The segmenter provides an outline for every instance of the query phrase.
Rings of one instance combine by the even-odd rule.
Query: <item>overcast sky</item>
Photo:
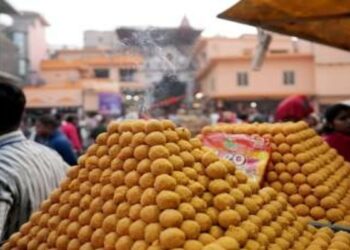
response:
[[[88,29],[101,30],[112,30],[119,26],[165,26],[170,27],[179,25],[182,18],[185,14],[189,18],[191,25],[198,28],[204,29],[204,35],[209,36],[217,35],[236,36],[245,33],[251,33],[256,31],[253,28],[218,19],[216,15],[234,4],[236,0],[20,0],[19,0],[7,0],[19,10],[30,10],[40,12],[48,21],[51,24],[47,31],[47,36],[48,42],[52,45],[72,45],[81,46],[83,42],[83,32]]]

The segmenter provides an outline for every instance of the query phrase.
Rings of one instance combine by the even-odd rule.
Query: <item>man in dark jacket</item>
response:
[[[51,116],[46,115],[41,117],[40,117],[36,125],[37,134],[41,137],[45,139],[44,144],[58,152],[67,163],[72,166],[77,164],[77,157],[70,142],[64,134],[60,131],[59,127],[60,125],[58,121]]]

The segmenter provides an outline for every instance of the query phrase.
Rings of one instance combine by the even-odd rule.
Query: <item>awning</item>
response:
[[[301,38],[312,41],[336,47],[342,49],[350,51],[350,1],[338,0],[292,0],[288,1],[284,0],[242,0],[218,16],[221,18],[246,24],[263,28],[263,29]]]
[[[33,88],[27,89],[25,88],[24,90],[27,101],[27,108],[40,108],[73,107],[81,107],[83,104],[83,100],[82,93],[80,89],[44,89],[36,88],[38,89]]]

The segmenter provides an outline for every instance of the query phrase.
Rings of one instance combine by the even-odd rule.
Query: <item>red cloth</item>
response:
[[[185,96],[183,94],[182,96],[172,97],[170,97],[152,105],[152,108],[157,108],[161,107],[168,106],[175,104],[182,100]]]
[[[82,146],[80,141],[77,129],[74,124],[67,122],[63,122],[61,126],[61,131],[64,133],[71,143],[73,147],[76,151],[80,151],[82,150]]]
[[[302,120],[311,114],[314,110],[306,96],[302,95],[293,95],[283,100],[278,106],[276,110],[275,116],[275,120],[278,121],[297,121]]]
[[[350,136],[348,135],[343,134],[335,132],[330,134],[329,134],[324,137],[325,141],[333,148],[337,150],[339,154],[343,156],[345,159],[345,160],[350,162]]]

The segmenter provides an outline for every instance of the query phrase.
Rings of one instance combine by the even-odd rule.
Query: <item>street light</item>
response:
[[[196,100],[197,99],[202,99],[204,95],[203,93],[199,92],[195,95]]]
[[[250,105],[251,108],[256,108],[257,107],[257,103],[255,102],[251,102]]]

